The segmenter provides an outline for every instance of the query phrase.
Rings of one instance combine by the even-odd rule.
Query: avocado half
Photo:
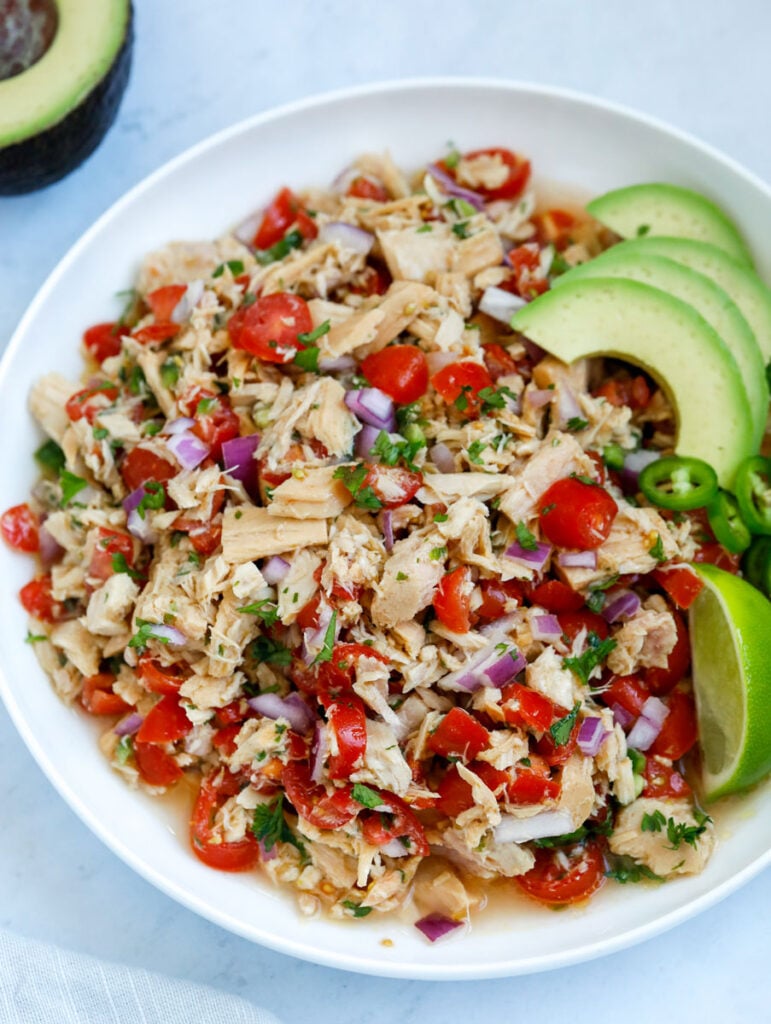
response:
[[[113,122],[128,81],[133,41],[133,16],[131,0],[49,0],[55,9],[53,38],[42,56],[24,70],[0,81],[0,195],[22,194],[53,183],[83,162],[95,149]],[[13,14],[25,18],[36,5],[27,0],[16,0]]]

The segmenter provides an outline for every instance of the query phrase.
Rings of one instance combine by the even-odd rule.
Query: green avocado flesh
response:
[[[730,257],[721,249],[713,245],[689,239],[669,237],[647,237],[618,243],[610,251],[619,254],[654,255],[673,260],[708,277],[728,294],[738,307],[752,330],[765,363],[771,362],[771,291],[754,270]]]
[[[718,206],[700,194],[684,188],[667,184],[650,183],[626,187],[609,192],[595,199],[586,206],[590,214],[617,234],[626,239],[661,235],[694,239],[716,245],[741,262],[753,266],[750,253],[738,229]]]
[[[30,190],[52,182],[84,160],[100,141],[114,118],[128,78],[132,39],[132,0],[56,0],[58,22],[52,43],[39,59],[20,73],[0,81],[0,194],[13,194]]]
[[[600,277],[617,277],[641,282],[662,290],[693,307],[725,342],[735,359],[741,375],[755,426],[754,443],[758,448],[764,434],[768,413],[769,393],[765,375],[765,364],[753,333],[738,308],[725,292],[706,276],[664,257],[625,252],[612,248],[599,257],[577,267],[555,280],[555,287],[573,280]]]
[[[679,455],[699,457],[713,466],[722,485],[730,487],[738,464],[752,451],[755,429],[737,364],[724,342],[692,307],[659,289],[634,281],[612,277],[575,280],[547,293],[519,310],[512,319],[512,327],[565,363],[592,356],[613,356],[640,366],[656,380],[668,396],[676,416],[678,428],[676,450]]]

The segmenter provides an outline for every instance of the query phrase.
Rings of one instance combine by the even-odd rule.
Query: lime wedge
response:
[[[757,590],[744,580],[707,564],[693,566],[705,585],[689,610],[694,684],[702,759],[702,778],[705,798],[712,800],[745,789],[771,771],[771,603]]]

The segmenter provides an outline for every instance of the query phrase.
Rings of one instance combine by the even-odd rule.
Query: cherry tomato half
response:
[[[371,384],[387,394],[398,404],[409,404],[416,401],[424,395],[428,386],[428,366],[424,353],[415,345],[394,345],[365,357],[360,366],[360,371]]]
[[[528,873],[516,877],[515,881],[526,894],[539,901],[548,904],[569,904],[583,900],[600,888],[604,881],[604,863],[602,849],[598,841],[590,839],[583,843],[554,849],[539,849],[535,851],[535,865]],[[567,857],[567,868],[564,862]]]
[[[565,478],[555,482],[541,495],[538,504],[542,531],[550,542],[558,547],[584,550],[597,548],[608,538],[619,507],[610,494],[602,487],[584,482],[576,478]]]
[[[446,758],[452,756],[462,757],[466,760],[472,760],[478,756],[481,751],[488,748],[490,744],[489,732],[473,717],[460,707],[454,707],[443,718],[427,742],[427,747],[434,753]]]
[[[210,775],[202,781],[193,811],[190,826],[191,845],[194,853],[204,864],[219,870],[235,872],[249,870],[258,863],[260,855],[259,845],[253,834],[248,831],[242,840],[230,842],[224,841],[215,833],[214,826],[215,817],[221,805],[239,790],[234,780],[221,771]]]
[[[228,328],[234,348],[245,350],[263,361],[282,364],[292,361],[298,351],[306,348],[298,336],[312,331],[313,323],[308,305],[301,297],[288,292],[276,292],[262,297],[244,310],[240,310],[229,322]]]
[[[111,322],[104,322],[92,326],[83,333],[83,345],[86,350],[96,362],[101,364],[107,358],[118,355],[121,351],[121,335],[130,333],[128,328],[124,329],[119,323]]]
[[[447,404],[453,404],[466,416],[471,418],[479,414],[481,404],[478,397],[479,391],[492,386],[493,381],[486,367],[474,362],[464,361],[449,364],[431,377],[431,384]]]
[[[465,633],[469,631],[471,625],[470,606],[471,599],[470,572],[467,566],[461,566],[443,576],[439,583],[433,598],[433,607],[440,622],[448,629],[456,633]]]
[[[37,516],[31,509],[28,504],[24,503],[7,509],[0,517],[0,532],[7,543],[16,550],[27,553],[33,553],[39,551],[39,521]]]

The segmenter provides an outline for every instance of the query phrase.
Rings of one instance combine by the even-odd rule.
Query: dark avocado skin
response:
[[[0,149],[0,195],[17,195],[37,190],[57,181],[82,163],[96,148],[114,121],[128,81],[133,48],[133,11],[130,10],[124,41],[112,65],[104,77],[80,104],[60,121],[44,132],[21,142]]]

